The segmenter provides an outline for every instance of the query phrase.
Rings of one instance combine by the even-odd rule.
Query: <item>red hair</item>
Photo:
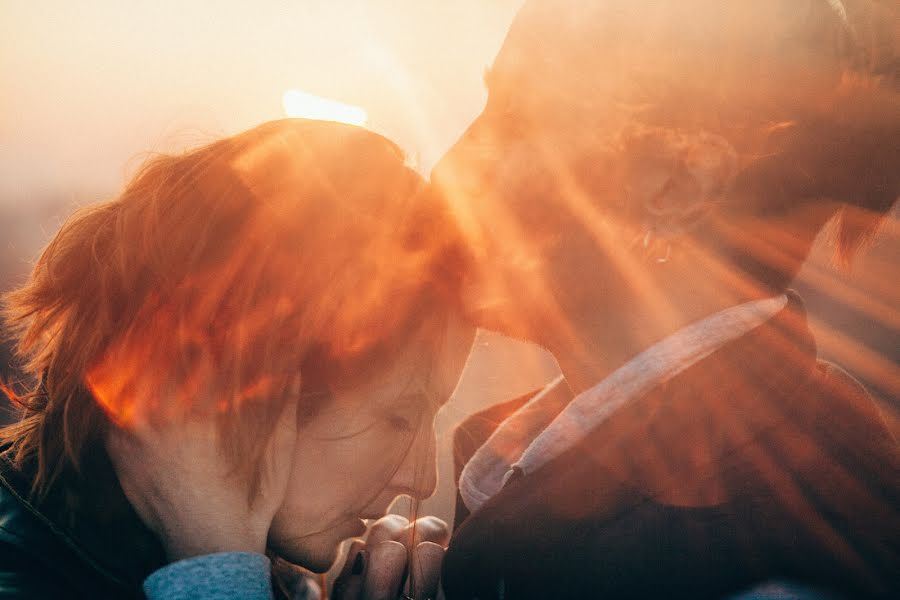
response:
[[[0,432],[7,456],[18,466],[36,460],[35,493],[44,493],[63,469],[77,469],[86,446],[101,437],[111,421],[124,425],[140,413],[154,419],[173,417],[185,411],[206,411],[222,420],[235,464],[254,469],[266,440],[305,364],[327,365],[338,372],[352,369],[435,318],[424,318],[428,310],[443,314],[453,306],[464,257],[455,232],[396,146],[378,135],[356,127],[315,121],[286,120],[269,123],[178,156],[162,156],[149,163],[116,199],[82,209],[67,221],[39,258],[27,283],[5,297],[6,320],[17,333],[17,351],[40,384],[20,400],[26,406],[24,420]]]

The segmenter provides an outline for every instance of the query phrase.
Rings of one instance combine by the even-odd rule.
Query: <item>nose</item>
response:
[[[484,118],[480,117],[474,121],[434,167],[431,174],[431,183],[447,197],[452,200],[457,196],[465,197],[481,193],[487,182],[492,166],[496,161],[499,154],[498,140],[494,134],[494,130]]]
[[[436,489],[437,483],[436,444],[433,423],[429,422],[427,426],[423,426],[400,465],[392,480],[392,486],[398,494],[407,495],[416,499],[423,500],[433,495]]]

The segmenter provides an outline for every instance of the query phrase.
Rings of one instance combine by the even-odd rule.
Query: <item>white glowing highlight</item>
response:
[[[283,96],[283,105],[285,113],[288,117],[312,119],[339,122],[353,125],[362,126],[368,122],[367,112],[362,108],[321,97],[298,90],[294,89],[285,92]]]

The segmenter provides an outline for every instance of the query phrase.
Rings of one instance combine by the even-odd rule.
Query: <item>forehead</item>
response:
[[[798,92],[835,79],[842,51],[846,49],[846,28],[839,5],[825,0],[761,0],[757,2],[722,2],[718,0],[683,0],[676,2],[657,0],[565,0],[559,1],[533,0],[524,4],[486,80],[491,95],[529,96],[532,102],[564,104],[569,110],[584,106],[596,111],[596,103],[602,99],[609,104],[651,102],[663,96],[693,96],[708,104],[741,101],[772,102],[784,91]]]
[[[355,396],[384,397],[426,389],[435,363],[439,359],[437,349],[441,333],[430,329],[391,340],[372,351],[348,361],[319,363],[312,368],[318,368],[318,387],[351,393]]]

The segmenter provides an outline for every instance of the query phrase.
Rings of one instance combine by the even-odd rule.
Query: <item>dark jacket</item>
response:
[[[37,503],[28,499],[33,470],[18,471],[5,461],[0,461],[0,599],[143,599],[142,582],[151,572],[165,564],[163,550],[156,538],[140,521],[121,491],[105,453],[96,450],[87,457],[83,478],[71,473],[62,477],[43,501]]]
[[[17,469],[0,457],[0,600],[29,599],[103,600],[107,599],[144,600],[143,582],[153,572],[167,564],[164,550],[158,539],[140,520],[123,493],[107,455],[100,444],[93,444],[84,457],[82,475],[64,472],[45,499],[38,501],[31,498],[30,489],[34,474],[34,468]],[[273,570],[274,595],[276,599],[317,597],[313,581],[308,573],[283,561],[276,561]]]
[[[773,579],[793,581],[849,598],[900,598],[900,463],[897,446],[872,399],[856,381],[836,366],[818,361],[800,300],[792,294],[790,303],[769,322],[749,332],[617,412],[581,442],[529,475],[513,479],[472,516],[459,506],[457,527],[444,562],[443,585],[448,598],[618,598],[721,598]],[[457,469],[491,432],[499,420],[524,402],[523,398],[470,419],[456,432]]]

